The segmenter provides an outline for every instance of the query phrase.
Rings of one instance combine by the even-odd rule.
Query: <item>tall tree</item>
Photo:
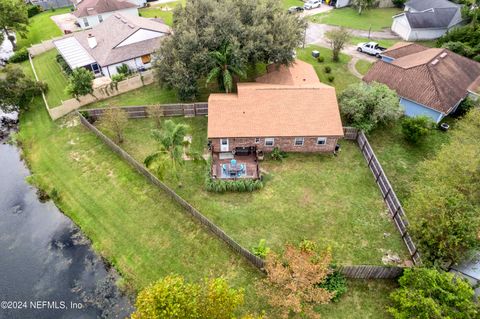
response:
[[[351,3],[352,6],[357,9],[359,15],[361,15],[363,11],[369,8],[371,8],[377,5],[379,1],[375,0],[352,0]]]
[[[174,13],[173,35],[164,40],[157,53],[156,68],[161,84],[175,89],[182,100],[191,100],[198,97],[198,83],[206,78],[212,69],[216,66],[216,61],[212,59],[211,52],[221,51],[222,45],[228,42],[234,48],[237,66],[242,65],[253,65],[257,63],[271,63],[290,64],[293,60],[293,52],[302,42],[305,23],[296,16],[287,14],[278,0],[197,0],[187,2],[184,7],[177,6]]]
[[[342,28],[338,29],[334,29],[326,32],[325,35],[332,49],[332,59],[335,63],[339,61],[339,56],[341,51],[348,42],[351,37],[351,33],[346,29],[342,27]]]
[[[107,107],[104,111],[100,118],[99,125],[101,127],[110,133],[113,137],[116,143],[123,143],[124,137],[124,131],[128,123],[128,116],[126,112],[121,108],[117,108]]]
[[[89,94],[93,94],[93,86],[94,74],[90,71],[85,68],[81,67],[79,68],[75,68],[69,78],[69,82],[65,90],[69,94],[73,96],[77,99],[82,96]]]
[[[0,74],[0,110],[7,112],[26,109],[34,97],[40,95],[42,91],[46,91],[47,87],[46,83],[35,81],[27,77],[19,66],[15,65],[7,65],[2,74]]]
[[[13,49],[16,49],[15,37],[9,32],[11,31],[15,32],[17,36],[25,36],[27,31],[28,19],[28,15],[27,8],[24,0],[0,0],[0,29],[5,34],[12,44]]]
[[[234,77],[235,76],[242,78],[246,76],[245,72],[235,56],[233,52],[232,44],[225,42],[221,47],[219,51],[215,51],[210,53],[211,57],[214,62],[214,66],[208,74],[206,81],[206,85],[216,78],[220,88],[227,93],[231,92],[233,87]]]
[[[146,166],[155,169],[160,178],[164,177],[166,172],[168,171],[172,173],[176,176],[178,166],[183,164],[183,152],[187,142],[183,141],[190,126],[180,123],[177,124],[171,120],[168,120],[164,122],[162,130],[152,129],[152,136],[159,144],[159,150],[151,154],[145,158],[144,163]]]
[[[473,319],[478,318],[479,312],[478,306],[474,303],[474,291],[468,282],[451,274],[434,269],[418,268],[406,269],[403,275],[399,280],[400,287],[393,292],[390,297],[393,304],[387,311],[396,319],[419,318],[429,318],[434,319],[439,318]]]

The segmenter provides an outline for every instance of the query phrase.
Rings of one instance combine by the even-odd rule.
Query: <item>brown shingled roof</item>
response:
[[[287,137],[296,136],[344,136],[334,87],[320,83],[312,66],[302,61],[298,61],[288,68],[283,67],[259,78],[260,83],[238,83],[238,94],[210,94],[209,101],[208,138],[234,137],[276,137],[283,136]],[[315,78],[310,77],[315,73]],[[271,83],[266,83],[267,79]]]
[[[406,46],[402,46],[396,49],[391,50],[392,56],[402,56],[391,63],[383,61],[376,62],[362,80],[369,82],[375,81],[385,84],[396,91],[398,95],[443,113],[448,114],[455,105],[467,95],[467,89],[480,75],[480,63],[471,60],[445,49],[428,49],[408,55],[404,55]],[[399,55],[395,50],[402,50]]]
[[[426,47],[415,43],[407,42],[398,42],[388,49],[382,52],[382,55],[396,59],[405,56],[424,51],[424,50],[429,49]]]
[[[114,0],[84,0],[77,4],[76,9],[73,13],[76,17],[94,16],[103,13],[116,11],[124,9],[134,8],[138,6],[128,1]]]

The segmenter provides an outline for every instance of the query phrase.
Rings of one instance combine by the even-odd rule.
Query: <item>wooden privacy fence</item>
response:
[[[162,116],[184,116],[188,117],[199,116],[203,116],[208,115],[208,102],[198,102],[200,103],[180,104],[172,104],[150,105],[139,106],[117,107],[114,108],[120,108],[126,112],[131,119],[138,118],[145,118],[149,116],[149,110],[156,107],[160,107],[162,111]],[[97,119],[102,115],[105,109],[103,108],[97,108],[93,109],[86,109],[81,111],[88,114],[88,116],[92,118]]]
[[[399,277],[403,274],[404,269],[403,267],[389,266],[383,266],[361,265],[356,265],[354,266],[339,266],[338,271],[348,278],[365,279],[395,279]]]
[[[382,194],[382,196],[388,208],[392,218],[406,245],[412,259],[415,264],[421,264],[421,258],[416,246],[413,241],[407,229],[408,221],[402,206],[395,193],[383,169],[367,139],[364,133],[360,130],[357,137],[357,142],[366,161],[375,178],[375,180]]]
[[[343,127],[344,139],[349,140],[356,140],[358,135],[358,129],[353,127]]]
[[[264,261],[240,245],[229,236],[222,230],[177,194],[170,188],[151,173],[141,164],[90,123],[77,111],[79,117],[82,124],[95,134],[98,137],[113,151],[125,160],[138,172],[147,178],[152,183],[163,190],[179,204],[195,219],[205,226],[215,235],[222,240],[234,251],[244,257],[256,267],[259,269],[263,269],[264,265]]]

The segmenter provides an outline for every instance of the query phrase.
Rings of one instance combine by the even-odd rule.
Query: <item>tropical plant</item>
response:
[[[478,318],[479,312],[478,307],[474,301],[474,291],[468,282],[452,274],[434,269],[420,268],[406,268],[402,277],[399,280],[400,287],[390,295],[393,305],[388,308],[388,312],[396,319],[415,318],[445,318],[468,319]]]
[[[406,140],[413,143],[417,143],[423,138],[430,133],[433,128],[435,123],[432,121],[430,117],[426,116],[417,116],[415,117],[408,117],[404,118],[401,124],[403,134]]]
[[[281,161],[285,158],[287,157],[287,153],[283,151],[281,151],[278,147],[274,147],[271,153],[270,152],[270,157],[274,160]]]
[[[126,76],[132,73],[131,69],[130,68],[127,64],[123,63],[120,66],[116,67],[117,72]]]
[[[352,6],[357,9],[359,15],[361,15],[363,11],[369,8],[371,8],[377,5],[379,1],[375,0],[352,0],[351,3]]]
[[[399,103],[399,99],[395,91],[391,90],[385,85],[374,82],[369,84],[361,82],[356,84],[351,85],[341,93],[339,99],[342,115],[348,124],[365,131],[367,133],[380,124],[385,124],[399,119],[403,113]]]
[[[177,275],[171,275],[145,288],[138,294],[135,305],[136,311],[131,315],[131,319],[161,319],[165,318],[172,319],[233,319],[238,312],[238,308],[244,303],[244,293],[243,289],[234,289],[229,286],[225,279],[221,278],[207,279],[199,283],[188,283],[181,277]],[[262,318],[247,314],[242,318],[247,319]]]
[[[159,143],[159,150],[151,154],[145,158],[144,163],[146,166],[155,170],[160,178],[164,178],[166,171],[173,173],[174,177],[178,178],[178,167],[184,164],[183,154],[184,152],[184,147],[188,145],[188,141],[183,141],[189,129],[188,125],[181,123],[176,123],[171,120],[165,121],[161,130],[155,129],[152,130],[152,136],[155,141]]]
[[[252,248],[253,254],[263,259],[265,259],[269,252],[270,252],[270,248],[266,245],[266,239],[260,239],[259,244],[255,246]]]
[[[123,134],[126,127],[128,123],[128,115],[123,109],[119,108],[108,107],[104,109],[104,110],[99,120],[99,126],[103,129],[110,133],[113,137],[114,141],[117,143],[123,143],[124,139],[124,135]]]
[[[330,292],[326,289],[318,286],[325,282],[328,275],[332,272],[330,268],[331,258],[331,253],[328,249],[320,255],[315,252],[302,250],[291,245],[286,246],[282,257],[272,252],[267,255],[265,266],[267,277],[259,283],[257,287],[260,294],[264,295],[271,306],[278,309],[282,318],[289,318],[290,313],[300,314],[306,318],[320,318],[319,314],[314,309],[316,305],[329,303],[331,299],[335,296],[335,292]]]
[[[229,42],[225,42],[221,47],[219,51],[215,51],[210,53],[211,59],[212,57],[214,67],[211,70],[207,76],[206,85],[208,85],[212,80],[216,79],[218,84],[221,89],[228,93],[232,91],[233,85],[234,77],[237,76],[241,78],[245,78],[246,74],[238,58],[235,57],[232,46]]]
[[[89,94],[93,94],[93,86],[94,74],[90,71],[83,67],[79,67],[74,69],[71,74],[69,78],[69,83],[65,89],[66,93],[73,96],[78,100],[80,96],[83,96]]]
[[[340,53],[341,51],[348,42],[351,37],[351,34],[346,28],[342,27],[338,29],[335,29],[325,32],[325,35],[332,49],[332,59],[335,63],[339,61]]]

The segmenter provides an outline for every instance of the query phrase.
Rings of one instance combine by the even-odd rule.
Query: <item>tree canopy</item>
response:
[[[478,232],[480,228],[480,193],[479,189],[480,181],[480,110],[476,107],[455,124],[455,128],[451,132],[450,144],[444,144],[437,153],[436,157],[420,164],[417,170],[418,176],[412,186],[412,194],[406,202],[405,208],[408,213],[411,225],[412,234],[421,252],[424,263],[441,264],[445,262],[457,262],[463,258],[467,252],[474,248],[478,247]]]
[[[94,74],[90,71],[82,67],[78,68],[75,68],[69,78],[69,82],[65,90],[69,94],[73,96],[78,99],[80,95],[81,96],[93,93],[93,86]]]
[[[361,83],[351,85],[341,93],[339,99],[341,112],[348,124],[353,126],[366,132],[370,131],[380,124],[384,124],[399,119],[403,112],[400,106],[398,97],[395,91],[389,89],[386,85],[374,82],[369,84]]]
[[[0,74],[0,109],[3,111],[8,112],[20,109],[26,109],[28,105],[34,97],[39,95],[48,88],[45,83],[35,81],[27,77],[23,72],[21,68],[16,65],[7,65],[5,69]]]
[[[19,36],[23,36],[27,33],[28,17],[28,11],[24,0],[0,0],[0,30],[6,34],[8,38],[11,42],[14,49],[16,49],[16,44],[13,35],[10,34],[9,31],[14,31]]]
[[[156,56],[156,67],[161,83],[177,90],[179,98],[183,100],[192,100],[199,96],[199,80],[206,78],[208,74],[216,65],[215,58],[210,53],[221,50],[223,43],[230,43],[230,54],[236,58],[237,65],[245,65],[259,63],[275,63],[288,64],[293,61],[293,52],[302,42],[306,23],[294,15],[289,15],[281,6],[280,2],[276,0],[199,0],[188,1],[184,7],[178,6],[174,9],[173,35],[164,40]]]
[[[399,280],[400,287],[391,294],[392,306],[388,308],[388,312],[396,319],[424,318],[433,319],[451,318],[460,319],[471,319],[478,318],[478,306],[473,302],[474,291],[468,283],[460,278],[455,278],[453,274],[440,271],[435,269],[417,268],[412,269],[406,269],[403,275]]]

